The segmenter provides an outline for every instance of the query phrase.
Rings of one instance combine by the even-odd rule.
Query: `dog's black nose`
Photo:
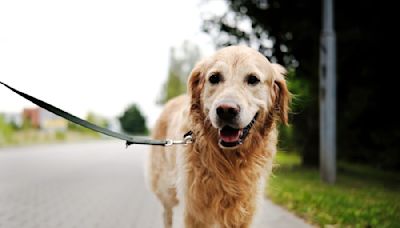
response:
[[[237,117],[237,116],[240,111],[240,109],[238,105],[231,103],[224,103],[222,104],[221,104],[217,107],[216,112],[219,118],[226,121],[230,121]]]

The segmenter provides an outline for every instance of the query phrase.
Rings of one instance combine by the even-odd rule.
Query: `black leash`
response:
[[[133,137],[118,133],[91,123],[71,114],[56,107],[41,100],[20,91],[0,81],[0,83],[12,91],[35,104],[44,109],[48,111],[66,119],[74,123],[97,132],[119,139],[126,141],[126,145],[127,147],[132,144],[140,144],[162,146],[169,146],[175,144],[187,144],[192,142],[192,138],[191,133],[186,133],[183,140],[173,140],[169,139],[163,140],[156,140],[139,137]]]

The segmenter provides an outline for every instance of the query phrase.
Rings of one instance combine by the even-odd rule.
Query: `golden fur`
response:
[[[250,227],[254,219],[258,204],[263,195],[266,178],[271,169],[273,158],[276,152],[277,137],[276,122],[279,118],[283,123],[287,123],[287,115],[290,96],[283,75],[285,70],[280,65],[270,63],[267,59],[255,50],[242,46],[232,46],[220,50],[214,55],[198,63],[193,70],[188,81],[188,95],[183,95],[168,102],[153,131],[153,137],[157,139],[181,139],[184,134],[190,130],[194,133],[194,143],[187,146],[153,147],[150,155],[149,174],[152,189],[161,202],[164,208],[164,227],[172,227],[172,220],[173,208],[179,204],[183,209],[182,219],[185,227]],[[218,143],[218,131],[215,127],[211,113],[216,99],[227,96],[243,104],[243,124],[248,125],[248,119],[258,112],[258,117],[248,136],[240,146],[230,149],[220,147]],[[221,69],[226,76],[225,82],[218,87],[207,84],[207,76],[212,69]],[[249,73],[257,73],[261,80],[261,85],[250,87],[243,83],[242,77]]]

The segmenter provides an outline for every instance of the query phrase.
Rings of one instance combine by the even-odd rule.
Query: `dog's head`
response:
[[[202,61],[196,65],[191,74],[188,83],[188,90],[191,97],[191,111],[192,119],[196,122],[202,123],[209,122],[212,129],[208,129],[215,132],[215,140],[222,149],[235,148],[242,144],[248,135],[252,134],[253,128],[262,128],[268,116],[275,116],[280,117],[281,121],[286,124],[288,120],[288,105],[290,97],[284,78],[285,69],[281,66],[277,64],[272,64],[261,54],[255,50],[244,46],[231,46],[220,50],[210,57]]]

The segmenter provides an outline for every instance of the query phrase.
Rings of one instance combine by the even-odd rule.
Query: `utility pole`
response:
[[[320,174],[323,181],[334,185],[336,178],[336,40],[334,28],[334,23],[333,0],[323,0],[322,9],[322,31],[320,41],[320,90],[319,94],[320,116]]]

